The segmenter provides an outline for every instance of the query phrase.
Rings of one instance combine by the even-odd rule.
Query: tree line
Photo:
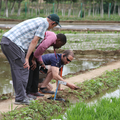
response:
[[[99,14],[102,18],[104,15],[104,14],[108,14],[108,18],[110,15],[111,14],[118,14],[119,17],[120,15],[120,0],[0,0],[0,16],[3,16],[8,17],[14,15],[21,16],[19,15],[24,15],[24,16],[28,15],[33,16],[33,15],[37,16],[44,15],[42,14],[47,15],[52,13],[56,13],[59,14],[64,17],[65,16],[69,16],[67,17],[73,16],[73,17],[75,16],[79,18],[80,17],[93,16],[93,17]]]

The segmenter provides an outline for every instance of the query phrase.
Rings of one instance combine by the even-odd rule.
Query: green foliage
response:
[[[51,118],[54,119],[59,119],[64,120],[65,117],[65,119],[70,120],[111,120],[116,119],[114,120],[119,120],[120,116],[119,112],[120,110],[120,106],[119,108],[120,102],[120,98],[116,99],[118,98],[109,98],[107,99],[105,98],[103,99],[97,103],[89,105],[83,102],[76,103],[74,106],[72,106],[69,108],[64,116],[64,118],[63,117],[62,115],[54,117]]]
[[[3,95],[0,99],[3,100],[5,100],[9,98],[10,97],[4,96]]]
[[[20,120],[42,120],[49,119],[49,118],[52,114],[57,115],[58,113],[62,113],[63,112],[62,109],[61,104],[63,104],[57,101],[50,100],[49,103],[43,100],[41,100],[41,103],[39,100],[35,100],[37,101],[33,101],[29,106],[24,107],[19,110],[13,110],[9,112],[5,113],[2,113],[2,115],[3,119],[1,120],[12,120],[10,119],[15,120],[13,119]],[[55,104],[52,103],[54,102]]]
[[[100,20],[111,21],[120,21],[118,13],[118,5],[116,6],[116,10],[115,14],[110,14],[110,17],[108,17],[108,10],[109,2],[104,2],[104,13],[103,17],[101,17],[100,12],[97,12],[96,12],[93,17],[92,10],[91,13],[88,17],[88,9],[91,7],[89,2],[83,1],[81,2],[78,0],[65,0],[67,1],[61,0],[43,0],[45,1],[40,3],[40,2],[36,0],[27,1],[19,0],[15,1],[14,10],[14,11],[11,15],[11,8],[14,2],[14,0],[9,0],[8,3],[8,16],[9,17],[5,16],[5,10],[6,6],[5,2],[2,1],[1,6],[1,12],[0,14],[1,18],[12,19],[16,19],[23,20],[40,16],[40,17],[44,17],[48,16],[48,15],[53,13],[53,9],[55,10],[54,12],[58,14],[60,16],[60,20],[83,20],[81,21],[87,20],[91,20],[96,21]],[[87,10],[84,10],[84,8],[83,6],[82,9],[81,14],[79,17],[78,15],[81,8],[80,2],[81,4],[82,2],[84,7],[85,5],[85,9]],[[21,7],[20,16],[18,16],[18,12],[19,10],[18,3],[21,2],[20,7]],[[69,9],[71,4],[72,4],[71,8],[71,12],[69,16],[68,14],[69,12],[68,8]],[[113,9],[114,7],[111,8],[111,13],[113,13]],[[100,0],[99,2],[98,0],[97,3],[101,4]],[[66,6],[63,8],[67,8],[66,10],[62,8],[64,7],[62,6]],[[98,6],[99,8],[97,8],[98,10],[99,11],[100,7],[100,6]],[[53,3],[55,3],[54,5],[53,7]],[[64,10],[63,11],[63,12],[60,11]],[[24,4],[27,3],[26,5]],[[64,16],[63,14],[64,11]],[[84,15],[85,13],[85,17]]]
[[[84,83],[77,84],[77,87],[78,85],[80,89],[75,91],[71,91],[71,90],[68,91],[70,95],[69,96],[70,98],[71,93],[75,93],[74,94],[76,97],[77,98],[81,97],[83,100],[91,98],[98,94],[102,93],[104,91],[110,89],[108,88],[112,88],[118,86],[120,83],[120,74],[119,76],[120,69],[116,69],[118,70],[108,71],[106,71],[103,75],[94,79],[89,80],[82,82]]]

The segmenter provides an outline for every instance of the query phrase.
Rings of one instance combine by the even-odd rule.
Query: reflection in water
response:
[[[0,58],[0,96],[2,94],[11,93],[13,90],[12,83],[11,80],[12,82],[11,75],[10,68],[9,64],[7,60],[3,58]]]
[[[99,67],[101,64],[106,63],[104,61],[100,62],[96,61],[83,61],[73,60],[72,62],[64,66],[63,71],[63,75],[62,73],[63,76],[68,74],[69,73],[75,73],[81,70],[85,70]]]
[[[119,98],[120,96],[120,87],[118,84],[118,87],[112,88],[111,88],[108,90],[102,93],[95,96],[94,98],[87,100],[85,101],[89,104],[93,104],[97,102],[97,101],[102,99],[105,98],[109,98],[114,97]]]

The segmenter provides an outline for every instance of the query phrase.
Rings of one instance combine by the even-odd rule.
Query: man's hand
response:
[[[75,84],[67,83],[67,86],[72,89],[77,89],[78,88]]]
[[[34,50],[37,45],[38,41],[39,41],[40,37],[35,36],[31,42],[28,49],[25,60],[24,67],[24,68],[28,68],[29,69],[30,68],[29,63],[29,58],[31,54]]]
[[[47,74],[48,69],[43,67],[41,67],[40,70],[41,73],[46,74]]]
[[[58,91],[63,91],[63,88],[58,88]]]
[[[43,69],[47,68],[46,67],[44,63],[40,66],[45,68]]]
[[[37,64],[35,60],[33,58],[32,61],[32,65],[30,66],[31,68],[31,70],[35,70],[35,69],[37,66]]]
[[[29,71],[30,66],[29,65],[29,61],[26,57],[25,60],[25,62],[23,66],[24,68],[28,68]]]

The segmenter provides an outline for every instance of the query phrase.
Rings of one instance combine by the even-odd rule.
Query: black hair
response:
[[[60,41],[63,43],[66,43],[67,41],[67,39],[65,35],[61,33],[59,33],[58,35],[57,33],[57,38],[61,40]]]
[[[74,56],[74,54],[72,50],[66,50],[62,53],[64,54],[63,57],[65,57],[66,56],[67,58],[70,54],[73,58]]]

